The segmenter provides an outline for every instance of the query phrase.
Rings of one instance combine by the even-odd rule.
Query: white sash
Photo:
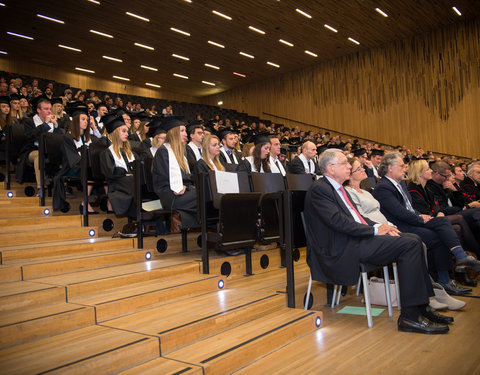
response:
[[[315,172],[315,167],[313,161],[309,160],[307,160],[303,153],[299,155],[300,160],[303,162],[306,174],[307,173],[314,174]],[[309,170],[309,166],[310,164],[310,168]]]
[[[272,173],[281,173],[283,177],[286,174],[283,166],[281,162],[277,159],[275,159],[271,156],[269,156],[269,160],[270,168]],[[277,161],[279,166],[279,168],[278,169],[274,161]]]
[[[35,126],[38,126],[43,124],[45,122],[39,118],[38,114],[34,116],[33,119]],[[49,133],[53,133],[54,129],[54,124],[51,122],[46,124],[49,125],[50,129],[48,131]]]
[[[115,153],[113,149],[113,143],[109,148],[109,150],[113,157],[115,162],[115,166],[121,168],[125,169],[128,173],[128,168],[121,154],[119,158]],[[131,159],[130,157],[129,159],[127,155],[127,157],[129,162],[130,162],[134,161],[134,157],[132,153]]]
[[[251,172],[258,172],[255,167],[254,165],[253,156],[248,156],[244,158],[250,163],[251,167]],[[260,173],[264,173],[263,166],[262,164],[261,166]]]
[[[220,150],[224,155],[228,164],[232,164],[232,162],[224,146],[222,146]],[[235,164],[238,164],[238,161],[236,157],[234,152],[232,150],[233,159],[234,157]]]
[[[195,155],[196,161],[199,161],[202,157],[198,148],[193,142],[189,142],[187,146],[189,146],[191,148]]]
[[[172,191],[176,193],[180,193],[183,189],[183,181],[180,167],[173,151],[171,147],[168,143],[163,143],[168,152],[169,160],[169,173],[170,187]],[[188,164],[185,159],[187,166],[188,173],[190,172],[188,169]]]
[[[150,146],[150,151],[152,155],[152,157],[154,157],[158,149],[157,147],[152,146],[151,148]]]
[[[92,143],[91,138],[88,142],[82,143],[82,141],[80,137],[78,141],[74,139],[73,140],[75,144],[78,151],[79,155],[81,155],[81,153],[79,149],[81,147],[85,144],[86,145],[88,145]]]

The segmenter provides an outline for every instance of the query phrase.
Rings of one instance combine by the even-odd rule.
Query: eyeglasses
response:
[[[360,167],[356,169],[351,171],[351,174],[361,171],[365,168],[362,167]]]
[[[336,163],[332,163],[332,165],[347,165],[350,163],[347,161],[343,161],[345,162]]]

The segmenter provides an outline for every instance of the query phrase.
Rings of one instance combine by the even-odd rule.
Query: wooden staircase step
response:
[[[34,206],[38,206],[39,204],[39,198],[37,197],[14,197],[10,198],[5,195],[0,195],[0,208],[2,209],[6,207]]]
[[[110,266],[120,265],[140,262],[145,261],[145,250],[130,249],[124,250],[118,250],[116,249],[99,252],[83,254],[73,254],[61,257],[44,258],[27,263],[22,265],[22,270],[23,280],[29,280],[37,278],[63,274],[86,270],[90,270],[102,268]]]
[[[12,199],[7,196],[7,195],[9,192],[13,194],[13,197],[17,197],[18,196],[18,192],[16,189],[12,188],[13,189],[8,189],[4,188],[5,184],[1,184],[2,188],[0,188],[0,199]]]
[[[66,292],[64,287],[36,283],[25,281],[15,281],[17,282],[2,283],[0,290],[0,313],[3,313],[14,310],[19,310],[27,308],[66,301]]]
[[[283,310],[279,310],[211,337],[199,341],[167,355],[166,358],[182,361],[202,366],[205,374],[223,374],[230,373],[260,358],[279,347],[284,345],[303,335],[316,329],[315,319],[322,314],[314,311],[308,311],[284,308]]]
[[[123,317],[106,321],[101,325],[160,337],[160,343],[162,350],[162,356],[198,340],[214,335],[218,333],[277,310],[283,309],[285,305],[285,295],[262,293],[245,290],[221,290],[192,297],[153,308]]]
[[[179,265],[177,261],[164,261],[162,260],[108,267],[96,270],[87,270],[61,275],[47,277],[36,279],[36,282],[67,287],[68,300],[86,296],[99,294],[112,289],[141,282],[146,282],[157,279],[167,278],[189,273],[192,274],[198,274],[198,266],[192,262],[187,262]]]
[[[51,206],[42,206],[44,207],[38,206],[29,206],[13,207],[7,206],[1,208],[1,216],[4,218],[32,217],[34,216],[39,217],[52,216],[53,211]]]
[[[7,230],[11,228],[18,229],[27,228],[31,229],[34,228],[36,229],[47,228],[66,227],[81,226],[82,222],[81,216],[77,215],[66,215],[64,216],[48,216],[41,219],[37,217],[14,218],[10,219],[4,218],[0,218],[0,227],[2,231]]]
[[[37,259],[45,257],[62,256],[60,255],[102,251],[116,249],[131,249],[133,244],[132,239],[113,239],[109,237],[102,237],[98,238],[93,238],[72,240],[56,241],[48,243],[43,243],[33,247],[29,244],[6,246],[1,246],[0,250],[2,258],[2,264],[14,261],[29,259]]]
[[[119,375],[147,375],[151,374],[174,375],[178,374],[187,375],[202,375],[203,372],[201,367],[186,363],[168,359],[162,358],[158,358],[123,372],[119,373]]]
[[[96,326],[79,329],[42,339],[0,350],[0,367],[4,373],[25,375],[43,373],[76,373],[81,374],[96,373],[100,374],[109,373],[113,374],[159,357],[159,349],[158,340],[143,335]]]
[[[176,300],[182,299],[196,294],[200,294],[218,290],[218,284],[221,278],[216,276],[202,275],[181,275],[183,276],[171,277],[167,279],[152,280],[127,287],[120,288],[88,298],[75,298],[69,299],[69,302],[95,307],[97,323],[104,321],[147,309]]]
[[[27,229],[12,231],[6,231],[0,232],[0,243],[4,246],[33,243],[48,242],[66,240],[92,238],[97,237],[98,227],[63,227],[61,228],[53,228],[33,230]],[[89,232],[92,230],[94,231],[93,235]]]
[[[21,344],[32,340],[54,335],[75,329],[86,327],[95,324],[95,313],[92,307],[81,306],[70,304],[64,302],[55,304],[42,306],[24,310],[0,314],[0,348]]]

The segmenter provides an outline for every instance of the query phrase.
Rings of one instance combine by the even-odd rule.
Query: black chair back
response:
[[[92,142],[89,147],[90,149],[90,161],[92,176],[93,179],[98,180],[104,180],[104,177],[102,171],[101,173],[100,160],[100,154],[109,147],[100,142]]]

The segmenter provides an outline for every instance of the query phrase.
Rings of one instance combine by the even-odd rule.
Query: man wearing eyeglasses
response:
[[[307,262],[311,270],[312,279],[332,284],[343,285],[355,284],[359,275],[360,262],[382,265],[397,262],[399,271],[400,297],[402,309],[398,322],[399,331],[435,334],[448,333],[448,324],[454,319],[436,314],[428,307],[429,297],[434,294],[423,255],[422,243],[419,237],[413,234],[401,234],[395,227],[385,224],[378,224],[360,215],[349,195],[343,187],[343,183],[351,177],[351,167],[345,155],[338,149],[328,149],[321,154],[318,164],[324,177],[316,181],[306,195],[305,208],[307,247]]]

